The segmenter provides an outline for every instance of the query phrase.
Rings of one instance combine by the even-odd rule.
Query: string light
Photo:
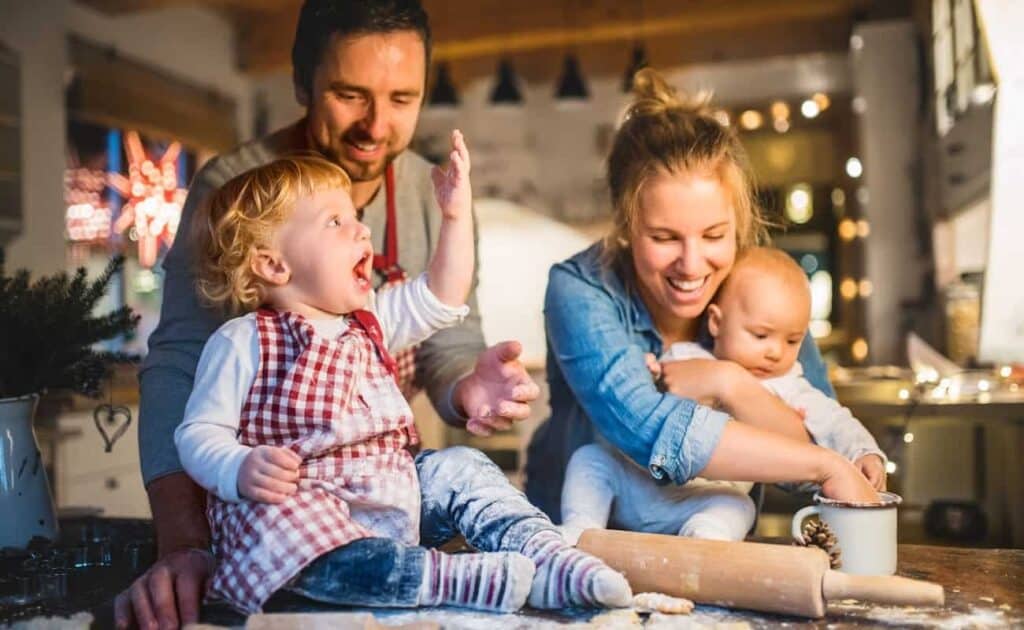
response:
[[[758,129],[763,125],[763,116],[758,110],[746,110],[739,116],[739,123],[742,128],[746,130],[751,131]]]
[[[838,234],[841,240],[848,242],[853,240],[857,234],[857,224],[852,220],[847,218],[840,221],[838,225]]]
[[[855,361],[859,362],[863,362],[867,357],[869,349],[867,341],[863,338],[858,338],[851,344],[851,354]]]
[[[771,114],[774,119],[785,119],[789,117],[790,113],[790,109],[787,103],[783,101],[776,101],[771,104],[770,109]]]
[[[873,292],[873,285],[870,280],[865,278],[860,280],[858,288],[859,288],[859,293],[862,298],[870,297]]]
[[[861,238],[867,238],[870,234],[870,225],[868,221],[863,219],[861,219],[856,222],[856,229],[857,235]]]
[[[812,95],[812,99],[818,107],[819,111],[824,111],[828,109],[830,105],[830,100],[828,96],[824,93],[819,92]]]
[[[846,173],[852,178],[859,178],[863,173],[863,166],[859,159],[855,157],[851,157],[846,161],[845,168]]]
[[[840,284],[840,295],[847,301],[853,300],[858,295],[858,283],[852,278],[847,277],[842,280]]]
[[[785,209],[785,213],[788,219],[797,224],[803,224],[809,221],[813,215],[813,199],[811,186],[805,183],[800,183],[792,186],[786,199]]]

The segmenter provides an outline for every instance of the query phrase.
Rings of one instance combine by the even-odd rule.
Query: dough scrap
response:
[[[694,610],[694,603],[686,599],[669,596],[661,593],[650,592],[636,594],[633,599],[633,609],[641,613],[655,613],[681,615],[689,614]]]

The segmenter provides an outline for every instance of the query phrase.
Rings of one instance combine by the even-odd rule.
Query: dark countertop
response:
[[[745,623],[751,628],[775,627],[783,623],[792,628],[832,628],[889,626],[998,627],[1024,627],[1024,549],[977,549],[915,545],[899,545],[899,575],[936,582],[945,587],[947,604],[944,609],[933,609],[872,606],[850,601],[831,605],[826,619],[814,620],[700,606],[686,620],[695,624]],[[122,519],[88,519],[72,527],[62,521],[62,535],[76,544],[97,538],[96,534],[111,535],[115,542],[112,566],[102,568],[93,580],[69,579],[67,597],[46,607],[36,606],[19,614],[11,608],[6,616],[0,606],[0,623],[42,615],[69,615],[78,611],[88,611],[95,617],[93,628],[112,627],[112,600],[133,578],[142,567],[118,562],[118,550],[125,545],[145,540],[147,522]],[[455,609],[427,609],[412,611],[362,609],[390,622],[433,621],[446,628],[556,628],[562,625],[587,622],[596,615],[591,611],[525,612],[517,615],[490,615]],[[226,626],[241,626],[246,622],[243,617],[222,607],[206,606],[203,615],[203,622]],[[267,607],[267,612],[328,611],[327,607],[318,607],[296,600],[282,599]],[[680,623],[683,619],[668,619],[665,623]],[[672,627],[650,623],[647,627]]]
[[[831,605],[825,618],[817,620],[699,606],[689,618],[648,618],[646,627],[678,627],[690,622],[696,627],[712,627],[716,624],[746,624],[751,628],[777,627],[782,624],[789,628],[915,627],[989,627],[993,628],[1024,627],[1024,550],[951,548],[922,545],[900,545],[898,575],[935,582],[945,586],[946,606],[941,609],[868,605],[851,601]],[[444,628],[489,628],[493,630],[528,628],[560,627],[564,624],[585,624],[602,613],[571,611],[552,613],[525,612],[515,615],[491,615],[451,609],[425,609],[418,611],[373,611],[362,608],[359,612],[372,612],[385,623],[435,622]],[[203,616],[205,622],[226,626],[242,626],[243,618],[223,610],[211,610]],[[267,608],[267,613],[310,611],[309,606],[292,601],[282,601]]]

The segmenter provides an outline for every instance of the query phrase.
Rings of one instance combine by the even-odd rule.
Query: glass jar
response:
[[[945,292],[946,353],[949,359],[961,366],[965,366],[977,357],[980,326],[980,291],[976,284],[963,280],[959,280],[947,286]]]

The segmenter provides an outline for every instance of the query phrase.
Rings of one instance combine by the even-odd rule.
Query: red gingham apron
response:
[[[418,544],[420,508],[419,484],[413,460],[406,448],[418,442],[411,412],[394,379],[394,361],[386,352],[378,321],[368,310],[352,313],[350,326],[333,339],[317,337],[311,325],[300,315],[261,309],[257,314],[260,354],[259,369],[241,413],[239,442],[248,446],[267,445],[288,447],[303,457],[298,492],[279,505],[244,500],[233,504],[209,495],[208,514],[218,564],[209,591],[247,613],[259,611],[266,599],[317,557],[356,539],[383,536],[411,545]]]
[[[393,164],[389,164],[385,173],[385,187],[387,211],[383,254],[374,254],[373,269],[384,276],[383,288],[404,283],[408,280],[406,273],[398,262],[397,217],[395,202]],[[400,391],[407,400],[411,400],[420,390],[415,381],[416,361],[416,350],[420,346],[416,345],[395,353],[396,377]]]

